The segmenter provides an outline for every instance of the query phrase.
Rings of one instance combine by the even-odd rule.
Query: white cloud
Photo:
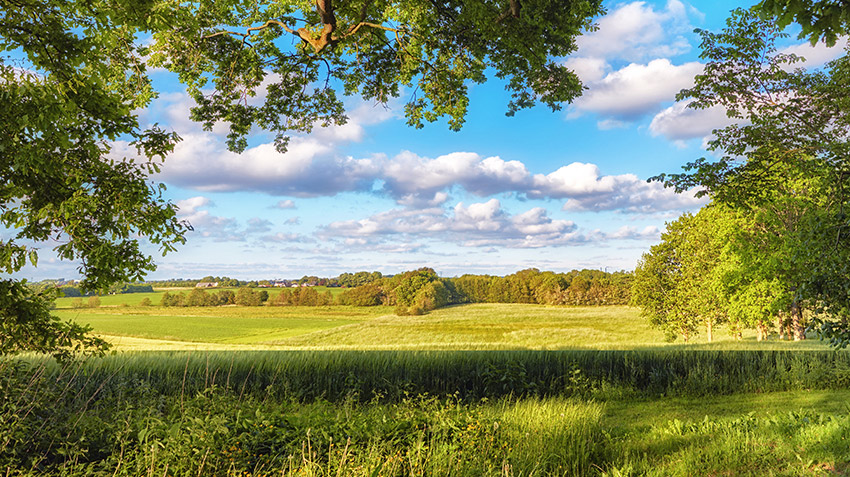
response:
[[[680,90],[693,85],[694,76],[702,72],[704,66],[697,62],[691,62],[680,65],[674,65],[667,59],[655,59],[644,65],[632,63],[619,70],[610,73],[600,80],[590,84],[587,91],[575,101],[574,107],[580,110],[593,112],[619,119],[632,120],[658,109],[662,103],[672,101]]]
[[[606,60],[602,58],[590,57],[570,56],[563,64],[574,71],[579,77],[581,81],[585,84],[591,83],[602,79],[605,75],[606,71],[610,68]]]
[[[677,0],[669,0],[663,10],[658,11],[643,1],[633,2],[619,6],[603,17],[597,22],[598,30],[581,36],[576,40],[579,48],[576,56],[592,58],[620,59],[630,62],[640,61],[651,58],[672,56],[690,51],[690,45],[683,34],[689,32],[688,13],[682,3]]]
[[[281,209],[295,209],[296,207],[294,201],[290,200],[281,200],[276,203],[272,208]]]
[[[227,151],[219,140],[209,134],[191,134],[186,136],[169,157],[158,178],[170,183],[203,191],[230,191],[243,190],[263,192],[275,195],[289,195],[299,197],[311,197],[334,194],[345,191],[368,190],[379,170],[379,164],[371,159],[356,159],[338,155],[333,143],[323,142],[312,136],[292,138],[287,153],[277,153],[273,144],[262,144],[248,149],[240,155]]]
[[[505,161],[498,157],[482,158],[479,154],[468,152],[455,152],[432,159],[421,157],[406,150],[386,163],[383,170],[384,190],[404,203],[416,203],[416,196],[422,197],[428,204],[437,205],[448,198],[438,193],[457,184],[473,194],[484,196],[522,188],[527,181],[529,174],[524,164],[518,161]]]
[[[579,243],[583,243],[587,240],[576,231],[576,226],[572,221],[551,219],[543,208],[535,208],[518,215],[512,215],[505,211],[497,199],[492,199],[485,202],[468,204],[460,203],[450,210],[435,208],[421,210],[397,209],[376,214],[364,219],[330,223],[320,232],[319,236],[344,240],[346,244],[375,245],[398,240],[397,236],[402,236],[402,241],[408,241],[412,238],[422,238],[435,237],[464,246],[474,247],[499,245],[511,248],[531,248]]]
[[[791,68],[817,68],[841,56],[845,52],[844,48],[848,42],[847,38],[842,38],[832,47],[828,47],[824,42],[820,42],[813,46],[808,42],[790,46],[780,50],[779,53],[786,54],[793,54],[804,58],[806,60],[792,64]]]
[[[174,203],[177,208],[177,213],[178,217],[194,214],[200,207],[204,207],[212,204],[209,198],[201,196],[197,196],[188,199],[178,200]]]
[[[695,190],[677,195],[672,189],[667,189],[657,182],[648,183],[632,174],[601,176],[597,165],[577,162],[561,168],[547,175],[540,174],[534,175],[534,186],[527,195],[533,198],[565,198],[564,210],[588,211],[618,210],[635,213],[650,213],[673,209],[678,210],[692,209],[704,205],[705,200],[695,198]]]
[[[608,234],[608,238],[613,239],[644,240],[655,240],[660,239],[661,232],[657,226],[647,226],[641,229],[631,226],[623,226],[613,233]]]
[[[731,124],[735,121],[728,117],[725,110],[721,105],[705,109],[696,109],[688,107],[690,100],[676,103],[655,115],[650,125],[649,129],[653,136],[661,136],[674,141],[683,141],[689,139],[706,137],[715,129],[719,129]]]

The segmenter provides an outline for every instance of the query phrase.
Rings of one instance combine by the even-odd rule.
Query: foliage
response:
[[[641,307],[641,314],[649,319],[650,323],[664,330],[670,341],[680,336],[686,341],[697,334],[700,325],[705,325],[708,340],[712,342],[714,326],[727,320],[730,313],[729,300],[737,291],[730,277],[739,271],[735,237],[745,225],[743,221],[734,211],[720,204],[712,204],[699,211],[696,215],[686,214],[669,224],[661,237],[662,241],[643,255],[636,268],[632,285],[632,304]],[[732,326],[732,331],[736,331],[738,327]]]
[[[766,18],[775,21],[779,28],[784,28],[792,22],[795,22],[801,26],[800,38],[808,37],[813,46],[822,39],[829,46],[834,46],[840,35],[846,34],[850,18],[850,11],[846,4],[829,0],[763,0],[752,8]]]
[[[108,348],[108,343],[101,339],[87,334],[91,328],[64,321],[55,316],[51,315],[50,311],[55,294],[48,289],[39,294],[33,292],[20,281],[8,280],[0,280],[0,342],[0,354],[6,354],[30,351],[52,354],[56,359],[67,360],[82,353],[101,354]]]
[[[266,472],[276,475],[449,475],[472,476],[519,475],[617,475],[681,475],[746,473],[806,475],[846,470],[850,421],[841,408],[848,392],[740,393],[730,396],[648,399],[643,395],[621,395],[601,403],[592,398],[554,396],[548,397],[465,399],[453,394],[411,393],[363,398],[357,377],[348,380],[349,391],[331,399],[293,399],[280,392],[281,374],[273,386],[260,387],[271,380],[268,353],[234,356],[180,356],[122,355],[68,369],[6,360],[0,364],[0,465],[11,475],[240,475]],[[304,371],[325,367],[328,362],[347,363],[344,355],[302,361]],[[504,369],[527,368],[522,356]],[[351,352],[353,363],[362,363],[363,357]],[[420,354],[405,365],[429,358]],[[252,359],[261,365],[252,373]],[[436,362],[454,363],[445,356]]]
[[[368,283],[344,290],[338,297],[338,302],[340,305],[363,306],[376,306],[380,305],[387,299],[383,289],[379,283],[373,281]]]
[[[334,299],[329,289],[320,294],[314,287],[304,286],[293,289],[285,288],[270,301],[269,304],[280,306],[327,306],[334,304]]]
[[[556,59],[576,50],[575,37],[591,27],[591,19],[603,12],[600,1],[586,0],[558,3],[535,0],[515,0],[495,3],[479,1],[453,2],[442,4],[425,1],[405,2],[384,1],[338,2],[323,0],[313,3],[249,2],[242,0],[231,1],[182,6],[169,12],[173,17],[154,28],[151,63],[178,73],[198,106],[192,110],[193,118],[210,127],[219,120],[230,124],[229,147],[240,152],[248,145],[245,136],[254,124],[275,133],[278,149],[285,149],[290,132],[310,131],[314,125],[343,124],[346,119],[338,92],[385,104],[409,87],[414,91],[404,109],[409,124],[418,127],[448,115],[450,129],[460,130],[467,114],[469,82],[483,83],[489,71],[507,82],[506,88],[511,94],[508,115],[540,102],[555,110],[581,93],[581,84],[576,75]],[[262,94],[260,105],[247,99]]]
[[[819,312],[819,319],[844,322],[820,330],[828,334],[843,325],[850,307],[850,282],[846,265],[849,253],[850,226],[846,214],[850,181],[850,114],[846,94],[850,77],[850,56],[845,55],[829,63],[824,70],[808,71],[793,67],[801,58],[776,51],[776,40],[785,36],[773,20],[759,20],[752,11],[736,10],[721,33],[701,31],[703,56],[707,63],[704,72],[695,79],[695,87],[680,92],[678,100],[692,100],[688,106],[700,109],[720,106],[738,123],[715,131],[708,148],[723,155],[713,162],[703,158],[687,165],[684,173],[656,177],[679,191],[698,186],[716,202],[733,207],[750,218],[739,252],[742,266],[738,283],[762,282],[735,306],[738,315],[752,321],[762,307],[788,310],[795,325],[795,339],[802,339],[802,316],[804,307]]]
[[[184,242],[185,225],[177,220],[173,205],[162,198],[162,186],[149,183],[148,175],[159,170],[159,160],[172,150],[179,137],[156,126],[143,131],[133,111],[144,108],[154,96],[141,54],[135,44],[136,35],[143,23],[149,3],[132,10],[101,1],[80,2],[46,1],[5,3],[0,14],[0,52],[9,52],[0,58],[0,168],[3,178],[0,188],[0,226],[11,231],[11,237],[0,241],[0,269],[9,274],[20,270],[27,262],[37,265],[38,251],[33,242],[59,241],[54,250],[60,259],[78,260],[83,289],[104,291],[113,283],[140,279],[148,271],[154,269],[153,261],[139,249],[139,236],[158,246],[164,254]],[[103,342],[80,338],[81,327],[68,328],[33,308],[43,303],[17,292],[5,296],[3,315],[8,316],[15,310],[28,310],[20,318],[4,320],[3,327],[22,326],[20,333],[44,333],[11,346],[13,350],[25,345],[49,352],[48,344],[55,344],[60,355],[68,343],[55,337],[70,332],[79,345],[93,344],[98,351]],[[138,159],[116,157],[109,142],[125,140],[138,151]],[[30,327],[22,321],[26,317],[36,320]]]
[[[352,273],[345,272],[339,275],[335,280],[337,285],[343,287],[357,287],[371,283],[372,283],[382,278],[384,276],[378,271],[371,272],[363,271]]]

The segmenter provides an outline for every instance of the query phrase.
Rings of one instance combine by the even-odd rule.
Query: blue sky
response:
[[[443,120],[418,130],[407,127],[401,113],[404,97],[386,107],[349,98],[349,124],[294,137],[286,154],[275,153],[269,137],[258,131],[250,139],[251,146],[241,156],[226,152],[222,127],[206,133],[188,119],[190,101],[173,75],[159,70],[151,75],[162,95],[145,111],[140,112],[143,124],[157,122],[175,129],[184,138],[155,179],[168,184],[167,197],[178,204],[180,216],[195,227],[179,251],[156,259],[159,267],[149,279],[226,275],[243,279],[299,277],[303,275],[335,276],[345,271],[376,270],[389,274],[429,265],[445,276],[473,273],[505,274],[529,267],[558,271],[586,268],[628,271],[657,239],[666,222],[703,204],[690,194],[677,195],[645,179],[658,173],[676,171],[684,164],[707,154],[702,146],[712,129],[726,124],[723,111],[691,111],[673,99],[702,70],[695,28],[719,30],[733,7],[750,5],[745,2],[606,2],[607,14],[596,21],[600,29],[581,38],[579,51],[562,60],[579,74],[587,88],[583,96],[557,113],[541,106],[506,118],[507,95],[498,80],[472,87],[469,115],[461,132],[451,132]],[[24,269],[23,275],[34,279],[76,276],[76,264],[54,260],[47,252],[36,269]],[[841,48],[810,47],[792,36],[786,46],[816,67],[840,54]],[[131,154],[125,144],[117,143],[115,154]]]

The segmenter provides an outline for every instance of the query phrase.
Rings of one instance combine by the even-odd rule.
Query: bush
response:
[[[82,298],[77,298],[73,299],[71,303],[71,307],[75,309],[80,309],[84,307],[83,301]]]
[[[99,297],[95,296],[90,296],[87,303],[88,308],[97,308],[101,305]]]
[[[151,302],[150,298],[146,297],[140,301],[139,306],[150,306],[151,304]]]

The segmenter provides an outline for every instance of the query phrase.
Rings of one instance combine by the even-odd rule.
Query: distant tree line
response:
[[[355,273],[344,273],[335,279],[335,284],[338,286],[351,288],[360,286],[380,280],[384,276],[378,271],[371,272],[364,271],[360,271]]]
[[[142,293],[151,293],[154,291],[152,285],[148,284],[131,284],[125,283],[123,284],[115,284],[108,289],[108,294],[119,294]],[[75,297],[92,296],[96,294],[94,291],[84,292],[78,287],[69,285],[58,287],[65,297]]]
[[[197,279],[184,279],[180,278],[161,281],[149,281],[145,284],[157,288],[187,288],[194,287],[199,283],[218,283],[217,287],[225,288],[250,287],[270,287],[281,281],[264,280],[241,280],[225,276],[214,276],[210,275]],[[357,287],[380,279],[384,276],[378,271],[361,271],[354,273],[343,273],[339,277],[331,278],[305,275],[299,279],[283,280],[282,282],[290,286],[316,286],[339,287]]]
[[[345,284],[362,283],[341,291],[335,299],[329,289],[321,292],[312,287],[283,288],[270,296],[266,290],[256,291],[246,286],[235,291],[225,290],[213,292],[195,288],[187,293],[165,293],[160,301],[162,306],[219,306],[228,305],[257,306],[265,304],[273,306],[326,306],[335,304],[353,306],[394,306],[399,315],[418,314],[451,305],[469,303],[520,303],[554,305],[613,305],[630,303],[631,274],[627,272],[608,273],[596,270],[584,270],[565,273],[541,272],[536,269],[528,269],[504,277],[484,275],[466,275],[455,278],[442,278],[431,268],[421,268],[391,276],[384,276],[377,272],[361,272],[341,275]]]
[[[504,277],[484,275],[465,275],[455,278],[440,278],[431,268],[422,268],[371,282],[343,292],[339,297],[339,304],[361,306],[386,305],[398,307],[396,312],[416,314],[449,305],[467,303],[521,303],[555,305],[613,305],[630,303],[631,274],[626,272],[608,273],[596,270],[573,271],[566,273],[542,272],[536,269],[523,270]]]

